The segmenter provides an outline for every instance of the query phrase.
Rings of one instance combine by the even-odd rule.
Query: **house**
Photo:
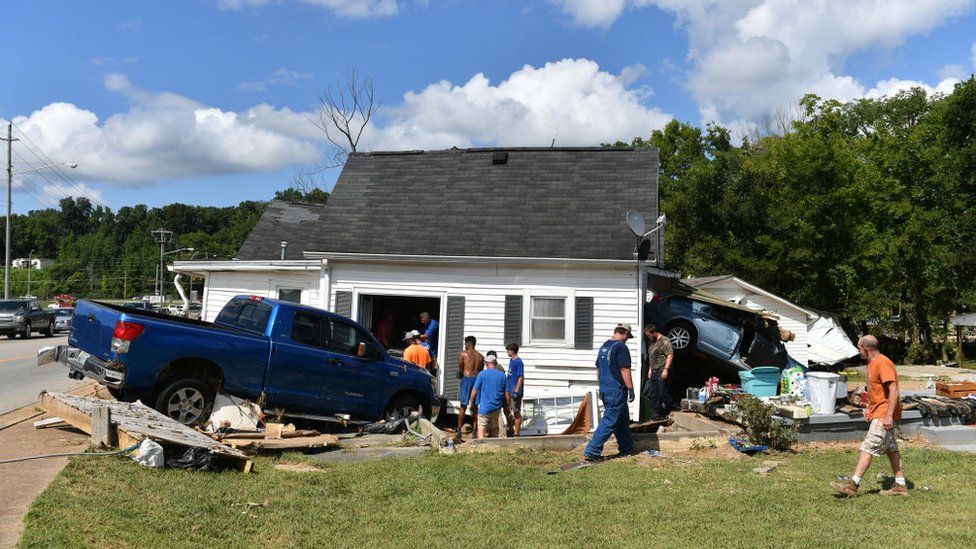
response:
[[[687,284],[725,300],[759,311],[774,315],[780,327],[793,333],[795,339],[784,343],[791,356],[802,364],[815,363],[836,363],[857,354],[857,350],[841,327],[839,320],[830,314],[803,307],[733,275],[720,275],[683,279]]]
[[[374,332],[384,316],[392,311],[398,330],[416,329],[419,312],[426,311],[440,322],[438,386],[450,409],[458,397],[457,360],[465,336],[474,335],[482,352],[493,349],[503,358],[506,343],[519,342],[526,367],[526,397],[552,390],[586,390],[596,385],[595,352],[620,321],[632,324],[636,332],[642,323],[642,283],[634,253],[635,239],[624,218],[631,208],[651,220],[658,217],[658,155],[656,149],[592,148],[520,148],[358,153],[350,155],[327,206],[272,201],[233,261],[184,261],[174,263],[173,271],[205,277],[202,318],[210,321],[234,294],[256,294],[297,301],[347,315]],[[659,234],[653,238],[649,261],[641,263],[641,271],[657,264],[663,239]],[[638,337],[629,342],[633,358],[640,356]]]
[[[38,270],[50,267],[56,262],[52,259],[33,257],[24,257],[22,258],[17,258],[12,260],[11,263],[12,268],[27,268],[29,264],[33,270]]]

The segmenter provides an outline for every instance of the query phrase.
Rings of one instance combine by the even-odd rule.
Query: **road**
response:
[[[67,368],[58,363],[41,366],[36,366],[36,353],[39,348],[52,345],[66,344],[67,336],[63,335],[47,338],[37,334],[29,340],[19,338],[12,340],[0,336],[0,414],[35,402],[39,393],[43,390],[56,391],[65,391],[81,385],[83,382],[67,378]]]

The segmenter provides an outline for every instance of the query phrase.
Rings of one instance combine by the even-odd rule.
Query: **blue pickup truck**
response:
[[[113,396],[121,400],[139,399],[178,421],[191,425],[206,421],[218,390],[240,397],[257,400],[263,395],[266,409],[283,411],[285,416],[327,419],[338,416],[364,420],[393,419],[418,411],[428,417],[436,416],[440,408],[433,377],[424,369],[389,355],[371,334],[353,320],[319,309],[256,296],[238,295],[227,303],[213,323],[82,300],[76,307],[67,346],[49,347],[38,351],[38,364],[64,362],[73,378],[89,377],[108,387]]]

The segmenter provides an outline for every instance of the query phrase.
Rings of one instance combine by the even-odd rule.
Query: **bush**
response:
[[[797,425],[795,421],[785,426],[773,417],[773,408],[752,395],[743,395],[738,398],[735,414],[737,420],[745,426],[746,434],[752,444],[769,446],[772,450],[783,451],[789,451],[796,442]]]

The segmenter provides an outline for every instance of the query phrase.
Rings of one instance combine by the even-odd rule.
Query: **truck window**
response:
[[[327,323],[330,329],[326,332],[326,347],[331,350],[348,355],[357,356],[359,342],[369,342],[370,341],[364,333],[351,324],[334,319]]]
[[[244,329],[263,333],[265,329],[272,310],[271,306],[260,301],[256,301],[241,299],[237,299],[228,303],[217,317],[217,322],[238,327]]]
[[[293,322],[291,334],[291,338],[295,343],[318,347],[323,347],[322,342],[322,317],[320,316],[300,311],[296,311],[293,318]]]

